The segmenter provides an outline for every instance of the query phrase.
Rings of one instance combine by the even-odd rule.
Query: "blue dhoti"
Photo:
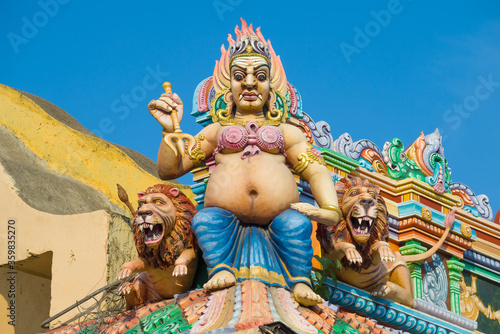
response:
[[[208,268],[209,278],[221,271],[225,270],[229,271],[240,281],[250,279],[258,280],[271,286],[279,286],[292,289],[295,284],[300,282],[310,285],[309,276],[311,272],[313,251],[311,243],[312,224],[308,217],[295,210],[289,209],[276,216],[268,225],[264,226],[243,223],[229,211],[216,207],[201,209],[192,220],[192,228],[197,238]]]

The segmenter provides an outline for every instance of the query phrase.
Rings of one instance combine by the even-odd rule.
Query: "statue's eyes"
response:
[[[234,72],[234,79],[239,82],[240,80],[241,82],[244,78],[244,75],[240,72],[236,72],[235,74]]]
[[[369,192],[369,193],[371,197],[376,198],[376,193],[374,192]]]
[[[143,206],[145,204],[147,204],[143,201],[139,201],[138,204],[139,208]]]
[[[265,72],[261,72],[257,74],[257,77],[258,81],[263,82],[267,80],[267,76]]]
[[[155,204],[158,204],[161,205],[166,203],[162,200],[158,199],[157,199],[153,201]]]

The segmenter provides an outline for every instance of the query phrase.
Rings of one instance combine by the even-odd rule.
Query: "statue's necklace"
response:
[[[268,125],[271,126],[276,126],[276,127],[283,123],[279,122],[281,121],[261,120],[250,120],[246,121],[233,119],[228,119],[230,120],[219,121],[219,122],[222,126],[239,125],[245,127],[247,123],[253,121],[255,122],[261,127]]]

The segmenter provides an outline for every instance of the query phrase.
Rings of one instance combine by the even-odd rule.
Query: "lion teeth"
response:
[[[360,226],[362,223],[362,218],[358,218],[358,222]]]
[[[151,224],[150,223],[149,227],[152,232],[153,229],[153,225]]]
[[[359,233],[361,232],[361,230],[359,226],[356,231]]]

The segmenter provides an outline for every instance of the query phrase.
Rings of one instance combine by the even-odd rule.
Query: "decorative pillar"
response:
[[[447,260],[447,265],[449,273],[450,285],[449,283],[450,289],[450,301],[451,311],[459,315],[461,314],[460,309],[460,287],[458,282],[462,276],[461,272],[462,272],[465,266],[458,258],[452,257],[448,262]]]
[[[413,288],[413,294],[414,298],[422,299],[422,274],[421,267],[422,261],[417,262],[407,263],[407,265],[410,271]],[[417,241],[413,240],[407,242],[404,247],[400,247],[399,251],[403,256],[408,255],[422,254],[428,250]]]

